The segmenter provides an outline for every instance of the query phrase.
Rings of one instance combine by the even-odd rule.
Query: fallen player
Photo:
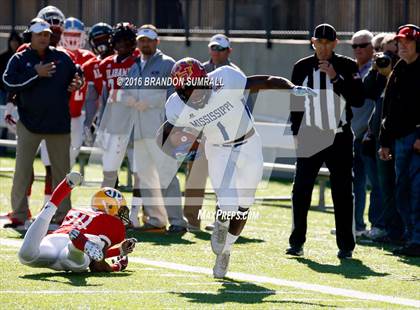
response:
[[[91,205],[92,209],[71,209],[67,214],[61,226],[50,234],[48,234],[48,226],[60,203],[71,191],[75,187],[81,184],[83,178],[78,172],[71,172],[66,177],[57,187],[51,197],[35,220],[28,229],[18,255],[21,263],[28,266],[48,268],[61,271],[83,272],[89,270],[96,272],[112,272],[125,270],[128,264],[128,254],[133,252],[137,239],[126,239],[125,225],[129,224],[129,212],[124,198],[118,190],[111,188],[103,188],[93,195]],[[104,259],[112,257],[116,258],[110,266]]]

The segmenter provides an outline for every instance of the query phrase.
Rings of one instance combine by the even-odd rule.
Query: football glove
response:
[[[77,229],[72,229],[69,234],[69,237],[72,242],[74,240],[77,239],[80,234],[80,231]]]
[[[4,120],[6,124],[7,129],[13,133],[16,133],[16,120],[13,116],[13,111],[14,113],[15,108],[14,104],[11,102],[7,102],[5,107],[5,111]]]
[[[294,86],[292,90],[292,94],[296,96],[311,96],[316,97],[317,95],[317,93],[309,87],[301,86]]]
[[[126,269],[128,265],[128,257],[126,256],[120,256],[115,259],[115,261],[113,258],[111,268],[112,266],[113,271],[122,271]]]
[[[129,254],[130,253],[132,253],[134,249],[137,242],[138,242],[137,239],[133,238],[128,238],[130,239],[127,239],[122,242],[120,250],[121,256],[125,256]]]
[[[91,259],[98,262],[103,260],[104,258],[104,254],[102,250],[99,245],[89,240],[85,243],[84,252],[84,253],[88,255]]]

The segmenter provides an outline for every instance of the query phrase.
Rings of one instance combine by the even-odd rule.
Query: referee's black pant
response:
[[[293,220],[292,232],[289,240],[290,246],[303,246],[306,240],[307,222],[307,215],[310,207],[313,188],[320,168],[324,162],[329,170],[330,174],[331,191],[333,200],[336,228],[336,241],[339,249],[346,251],[355,249],[355,238],[353,230],[354,219],[353,204],[352,181],[353,149],[353,133],[347,124],[341,133],[337,133],[334,138],[332,145],[310,157],[303,158],[297,158],[296,170],[293,187],[292,198]]]

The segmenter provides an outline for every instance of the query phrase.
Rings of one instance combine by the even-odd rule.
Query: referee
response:
[[[286,254],[298,256],[303,255],[303,245],[306,239],[307,221],[307,216],[310,206],[313,187],[320,168],[325,163],[330,172],[331,189],[335,212],[336,232],[336,238],[339,251],[337,256],[341,259],[352,257],[352,252],[355,246],[352,183],[353,145],[353,135],[350,125],[352,116],[351,107],[361,107],[364,101],[363,86],[356,63],[349,58],[333,53],[338,41],[334,27],[328,24],[321,24],[316,27],[311,41],[315,51],[314,55],[299,60],[294,66],[292,76],[292,82],[296,85],[308,86],[318,92],[318,96],[313,98],[292,98],[291,120],[292,132],[297,143],[297,158],[292,197],[293,219],[292,232],[289,239],[290,247],[286,250]]]

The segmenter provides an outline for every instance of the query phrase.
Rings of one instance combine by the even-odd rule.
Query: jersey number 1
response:
[[[227,132],[225,127],[224,127],[220,121],[219,123],[218,121],[217,126],[221,132],[222,135],[225,141],[228,141],[229,140],[229,136]]]

